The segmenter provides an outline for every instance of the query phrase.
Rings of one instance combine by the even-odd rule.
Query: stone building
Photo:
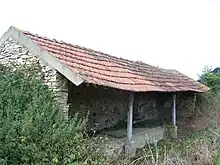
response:
[[[128,141],[132,141],[132,124],[142,121],[151,120],[156,120],[160,118],[166,119],[176,125],[176,115],[181,116],[186,112],[193,111],[196,97],[195,93],[208,91],[207,87],[179,72],[175,70],[170,70],[158,68],[141,62],[131,61],[120,58],[82,47],[36,35],[25,31],[20,30],[14,27],[10,27],[8,31],[4,34],[0,40],[0,63],[6,65],[13,65],[13,67],[21,65],[29,65],[33,63],[37,64],[44,73],[44,82],[56,93],[56,97],[66,117],[72,117],[77,111],[82,115],[86,115],[89,111],[89,128],[99,130],[111,128],[124,121],[128,122]]]

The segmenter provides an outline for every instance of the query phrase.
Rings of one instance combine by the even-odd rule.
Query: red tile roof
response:
[[[78,74],[83,78],[84,82],[99,85],[120,89],[125,90],[138,92],[157,91],[165,92],[186,91],[204,92],[208,90],[207,87],[194,80],[175,70],[171,70],[163,69],[156,67],[140,62],[131,61],[116,57],[96,51],[75,45],[70,44],[52,39],[32,34],[28,32],[22,32],[27,36],[33,41],[48,52],[55,56],[59,60],[68,67],[74,72]]]

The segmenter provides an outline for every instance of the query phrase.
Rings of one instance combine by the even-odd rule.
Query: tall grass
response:
[[[139,154],[133,159],[128,159],[125,155],[118,159],[108,163],[110,164],[121,165],[214,165],[215,160],[219,153],[218,145],[218,141],[220,137],[219,133],[215,130],[209,130],[204,132],[205,131],[195,133],[190,135],[182,140],[170,140],[159,142],[160,143],[149,144],[144,148],[140,149],[137,154]]]

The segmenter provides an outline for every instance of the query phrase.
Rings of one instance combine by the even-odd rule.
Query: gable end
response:
[[[81,76],[78,75],[77,72],[72,71],[70,68],[62,63],[52,55],[45,50],[43,49],[34,42],[28,37],[23,34],[20,30],[12,26],[11,26],[7,32],[1,37],[0,42],[0,47],[4,44],[7,39],[11,37],[16,40],[19,44],[28,47],[28,49],[38,56],[41,60],[45,62],[50,66],[55,69],[63,75],[73,83],[78,86],[79,85],[84,81]]]

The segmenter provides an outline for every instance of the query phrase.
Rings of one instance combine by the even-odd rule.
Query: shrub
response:
[[[77,113],[74,118],[69,121],[65,120],[64,116],[59,107],[55,102],[53,93],[44,85],[40,79],[41,75],[31,67],[21,68],[14,71],[10,68],[5,67],[0,65],[0,164],[64,164],[88,160],[89,161],[95,161],[100,159],[97,149],[90,145],[89,139],[84,131],[85,123],[85,119],[79,119]]]
[[[199,82],[200,82],[208,86],[213,93],[219,93],[220,91],[220,75],[218,70],[220,69],[218,68],[214,69],[214,70],[210,67],[208,67],[206,66],[203,71],[201,75],[199,77]]]

